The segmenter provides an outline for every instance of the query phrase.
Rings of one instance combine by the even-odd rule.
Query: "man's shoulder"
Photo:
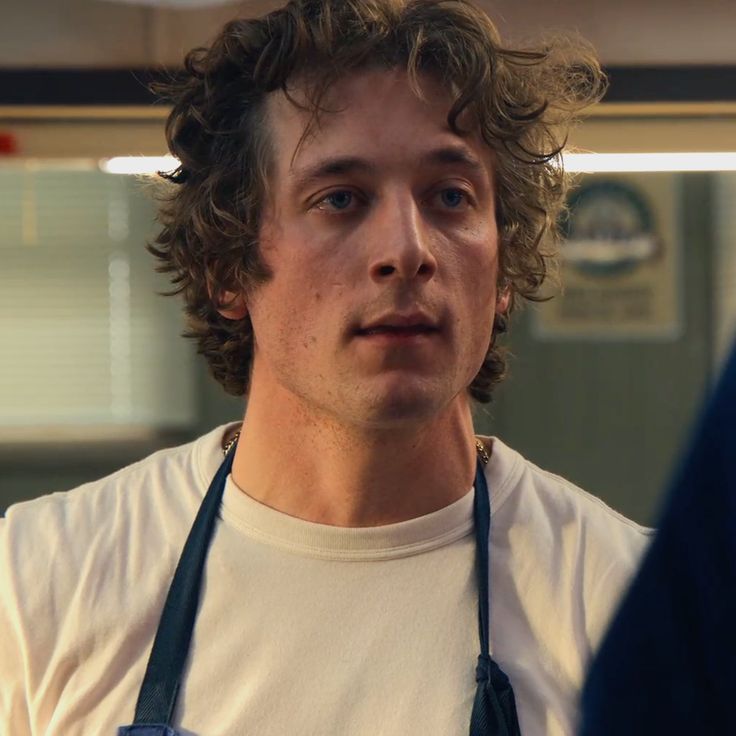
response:
[[[603,500],[559,475],[541,468],[514,450],[497,438],[493,438],[493,455],[487,473],[490,487],[494,487],[498,497],[496,506],[500,509],[508,503],[517,508],[521,505],[539,513],[561,527],[572,524],[584,531],[604,532],[609,535],[621,534],[644,545],[653,532],[610,507]]]
[[[158,451],[101,479],[90,482],[68,491],[54,493],[10,506],[0,524],[0,550],[3,565],[12,568],[16,574],[25,572],[31,574],[45,565],[65,564],[75,568],[92,555],[112,555],[122,541],[145,540],[151,544],[179,519],[190,522],[207,487],[212,464],[217,464],[217,450],[223,429],[219,428],[187,444]]]
[[[0,649],[0,678],[21,693],[29,689],[41,697],[30,683],[42,676],[51,693],[58,691],[77,671],[76,663],[84,662],[87,667],[104,667],[117,651],[131,653],[148,646],[148,628],[162,602],[187,533],[208,483],[207,472],[222,456],[218,446],[223,432],[216,430],[188,444],[155,453],[104,478],[61,493],[56,493],[11,506],[0,524],[0,627],[7,635]]]
[[[510,550],[512,565],[523,580],[515,584],[537,591],[541,620],[545,621],[552,600],[562,620],[568,614],[570,630],[576,630],[593,651],[602,635],[621,595],[631,579],[651,538],[652,531],[634,522],[611,508],[600,499],[560,476],[540,468],[498,440],[494,440],[492,460],[487,475],[492,495],[494,485],[498,497],[492,531],[500,548]]]
[[[106,477],[65,492],[56,493],[11,506],[0,523],[0,608],[12,612],[20,629],[39,619],[46,622],[49,636],[70,616],[90,621],[90,628],[112,626],[116,607],[123,611],[131,606],[127,599],[132,590],[143,591],[143,597],[159,595],[163,580],[168,580],[209,481],[208,474],[222,457],[219,447],[223,429],[219,428],[188,444],[159,451]]]
[[[159,450],[104,477],[65,491],[55,492],[13,505],[7,511],[2,523],[8,525],[32,523],[36,520],[57,516],[64,517],[70,514],[82,516],[121,509],[118,504],[133,505],[145,499],[152,500],[161,493],[173,500],[206,478],[208,459],[220,428],[187,443],[179,446]]]

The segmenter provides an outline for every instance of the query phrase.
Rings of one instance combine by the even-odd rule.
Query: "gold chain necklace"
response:
[[[239,438],[240,434],[240,430],[238,430],[228,442],[224,445],[223,450],[223,455],[227,455],[229,451],[234,444]]]
[[[479,456],[484,465],[488,464],[490,457],[485,447],[479,438],[475,437],[475,443],[476,449]],[[233,436],[225,445],[223,449],[223,454],[226,456],[232,447],[238,439],[240,435],[240,429]]]
[[[483,465],[487,465],[490,459],[489,454],[485,446],[477,436],[475,442],[476,449],[481,460]]]

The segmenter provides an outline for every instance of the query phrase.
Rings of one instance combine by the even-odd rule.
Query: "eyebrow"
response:
[[[426,163],[433,164],[459,164],[476,173],[486,173],[486,169],[482,162],[464,146],[446,146],[431,151],[424,155],[420,160]]]
[[[376,167],[363,158],[352,156],[336,157],[324,159],[311,166],[295,171],[293,177],[294,188],[301,189],[330,177],[354,173],[375,173]]]
[[[324,159],[312,165],[293,172],[293,186],[297,189],[302,189],[330,177],[356,173],[369,174],[374,174],[378,167],[365,159],[357,156],[345,156]],[[477,175],[487,174],[486,169],[482,162],[464,146],[446,146],[426,152],[419,159],[419,164],[438,165],[444,165],[451,164],[460,165]]]

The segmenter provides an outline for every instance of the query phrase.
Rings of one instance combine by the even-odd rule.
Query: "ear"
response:
[[[247,305],[243,294],[226,291],[221,292],[214,296],[210,289],[210,297],[213,301],[219,314],[227,319],[234,320],[241,320],[247,315],[248,311]]]
[[[495,310],[497,314],[507,314],[511,303],[511,292],[509,287],[499,288],[496,300]]]

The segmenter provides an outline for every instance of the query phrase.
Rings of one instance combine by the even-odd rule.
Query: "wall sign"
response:
[[[540,306],[535,314],[534,332],[541,338],[599,339],[676,338],[680,329],[679,260],[676,209],[678,190],[678,176],[670,174],[640,174],[624,176],[588,176],[569,198],[569,213],[563,228],[565,237],[560,251],[562,293]]]

